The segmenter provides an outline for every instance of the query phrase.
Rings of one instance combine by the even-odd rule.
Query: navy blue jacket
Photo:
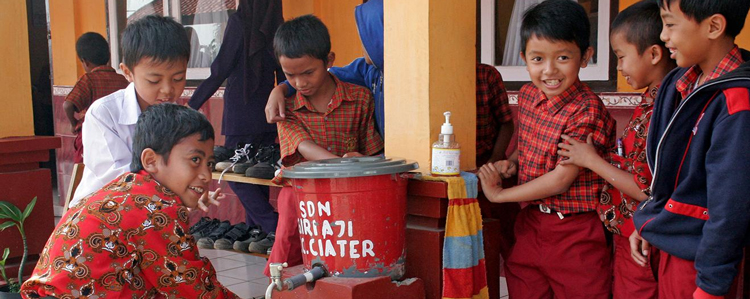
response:
[[[676,81],[686,72],[687,68],[679,68],[668,74],[662,83],[654,108],[647,141],[647,158],[654,177],[651,186],[652,197],[640,204],[634,216],[634,222],[642,237],[658,248],[679,258],[694,261],[697,272],[696,285],[707,293],[720,296],[727,293],[737,272],[737,265],[742,259],[743,247],[749,244],[750,204],[750,63],[744,63],[737,69],[698,87],[683,101],[675,86]],[[743,59],[750,62],[750,53],[743,51]]]
[[[226,79],[226,86],[224,92],[224,105],[222,123],[222,135],[251,135],[276,132],[276,124],[267,124],[265,116],[265,106],[271,91],[275,85],[276,80],[283,81],[285,79],[270,46],[260,52],[260,76],[255,89],[252,93],[248,92],[249,85],[246,74],[246,62],[248,58],[244,51],[243,21],[239,13],[235,13],[229,18],[221,47],[211,66],[211,75],[198,86],[188,103],[191,108],[198,109],[207,101]]]

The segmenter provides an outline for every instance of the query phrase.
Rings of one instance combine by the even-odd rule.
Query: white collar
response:
[[[137,98],[134,83],[130,83],[125,89],[123,102],[122,107],[119,118],[119,124],[124,125],[132,125],[136,124],[141,111]]]

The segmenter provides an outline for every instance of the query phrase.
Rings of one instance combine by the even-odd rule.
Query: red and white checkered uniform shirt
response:
[[[129,83],[124,76],[120,75],[111,67],[107,65],[103,65],[93,69],[79,78],[78,82],[74,86],[70,93],[66,96],[65,101],[71,102],[82,116],[86,111],[93,102],[98,99],[108,95],[114,92],[127,87]],[[82,124],[83,120],[78,125],[79,129]]]
[[[495,67],[483,64],[477,64],[476,69],[476,99],[477,103],[476,112],[476,156],[478,157],[477,164],[484,163],[492,154],[501,125],[504,123],[512,121],[512,117],[507,94],[501,75]],[[479,161],[480,158],[485,161]]]
[[[584,143],[587,135],[591,134],[595,146],[600,155],[604,156],[615,144],[615,122],[598,96],[591,91],[589,87],[577,80],[571,87],[558,96],[548,99],[544,93],[532,84],[527,84],[522,87],[519,97],[519,125],[518,134],[519,184],[527,183],[555,169],[562,158],[557,155],[558,143],[562,141],[560,135],[565,134]],[[567,191],[561,194],[533,201],[532,204],[545,204],[562,214],[585,212],[595,210],[602,189],[605,183],[603,179],[588,169],[581,169],[576,180],[572,183]]]
[[[343,82],[330,73],[336,84],[336,89],[327,110],[323,112],[316,111],[313,105],[303,96],[299,93],[286,100],[286,120],[277,124],[280,141],[282,164],[287,167],[305,161],[304,157],[296,150],[303,141],[309,140],[324,148],[334,155],[341,156],[350,152],[358,152],[364,155],[373,155],[382,150],[384,145],[382,138],[376,131],[374,117],[374,99],[369,89],[356,85]],[[273,181],[280,181],[277,176]]]
[[[736,44],[734,47],[705,78],[704,82],[717,78],[739,67],[744,62],[743,60],[739,48]],[[683,98],[684,99],[693,91],[699,77],[703,72],[698,65],[693,65],[676,83],[676,88]]]

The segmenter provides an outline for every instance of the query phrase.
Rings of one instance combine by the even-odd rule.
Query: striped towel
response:
[[[443,249],[443,299],[460,298],[489,298],[487,283],[482,230],[482,219],[477,199],[477,192],[478,180],[476,175],[470,173],[462,172],[460,177],[440,177],[424,176],[424,180],[443,181],[448,183],[449,206],[447,215],[445,237]]]

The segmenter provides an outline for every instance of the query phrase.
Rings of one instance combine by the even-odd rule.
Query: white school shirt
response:
[[[130,171],[130,166],[132,159],[132,145],[135,126],[141,111],[137,99],[134,84],[130,83],[126,88],[115,92],[96,101],[91,105],[86,113],[82,129],[82,142],[84,150],[83,158],[84,168],[82,179],[69,206],[74,206],[83,198],[96,191],[122,174]]]

